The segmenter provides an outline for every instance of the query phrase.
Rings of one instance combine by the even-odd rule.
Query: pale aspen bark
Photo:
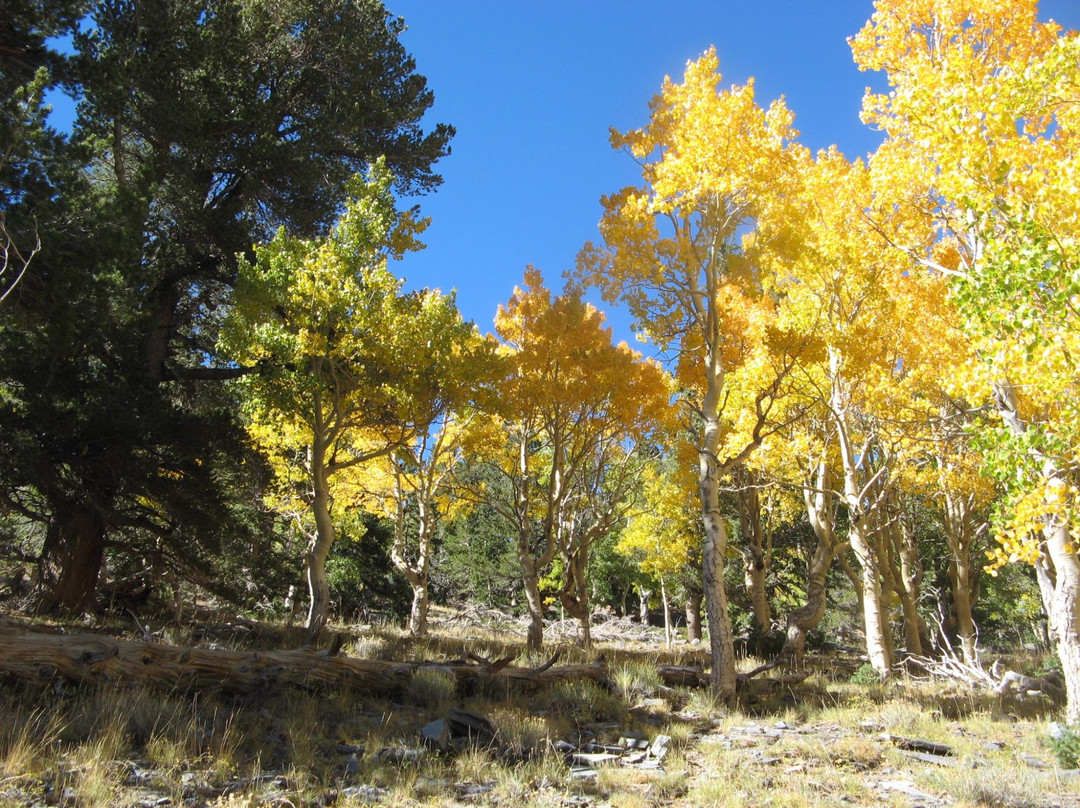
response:
[[[889,588],[899,598],[902,610],[906,654],[922,656],[926,633],[925,626],[917,609],[922,577],[922,569],[917,544],[905,517],[903,501],[894,493],[883,504],[882,515],[886,522],[882,529],[881,542],[887,553],[889,561]]]
[[[652,590],[646,588],[642,585],[638,585],[639,603],[639,622],[643,625],[649,625],[649,603],[653,594]]]
[[[672,646],[672,625],[669,600],[665,579],[662,575],[660,578],[660,592],[664,618],[665,638],[665,646],[669,651]]]
[[[799,666],[802,662],[805,646],[806,633],[817,627],[825,613],[827,603],[826,580],[831,565],[838,552],[835,540],[835,497],[829,489],[830,477],[827,463],[820,459],[810,485],[803,488],[803,497],[809,521],[815,533],[816,543],[807,568],[807,580],[805,601],[804,605],[788,613],[786,618],[785,641],[781,656]]]
[[[859,484],[860,478],[859,464],[842,419],[844,414],[837,412],[837,419],[844,473],[844,497],[850,516],[848,541],[860,566],[857,589],[859,593],[862,613],[867,654],[871,665],[884,676],[891,670],[892,661],[885,635],[885,617],[882,604],[881,570],[877,550],[874,545],[870,521],[863,505],[863,497],[867,495]]]
[[[531,650],[539,650],[543,643],[543,617],[544,611],[542,598],[539,588],[539,577],[536,564],[531,554],[527,549],[522,553],[519,547],[519,559],[522,569],[522,578],[527,608],[530,622],[527,631],[527,647]]]
[[[1057,642],[1057,649],[1066,684],[1067,699],[1066,720],[1070,723],[1080,723],[1080,562],[1067,524],[1060,523],[1056,517],[1049,517],[1043,531],[1043,545],[1036,568],[1051,631]],[[1014,433],[1023,434],[1028,426],[1020,419],[1017,409],[1015,391],[1007,380],[994,383],[994,398],[999,414]],[[1042,475],[1048,491],[1056,486],[1067,487],[1055,460],[1035,453],[1042,466]]]
[[[975,626],[972,611],[970,573],[967,561],[957,559],[950,566],[950,577],[954,610],[957,622],[957,632],[960,642],[962,655],[966,664],[979,665]]]
[[[1071,724],[1080,723],[1080,562],[1072,543],[1067,525],[1051,525],[1044,531],[1046,552],[1054,566],[1056,581],[1051,607],[1051,622],[1057,641],[1057,649],[1066,683],[1067,699],[1066,721]]]
[[[978,665],[975,625],[972,614],[972,590],[973,586],[971,560],[971,550],[975,532],[972,523],[970,498],[956,494],[945,487],[944,495],[943,516],[944,531],[950,552],[949,572],[954,612],[957,622],[957,631],[965,664]]]
[[[710,457],[703,451],[702,476],[699,487],[702,502],[705,536],[703,551],[703,585],[709,629],[712,663],[711,682],[723,698],[734,698],[736,683],[734,641],[725,589],[723,584],[724,560],[727,544],[727,535],[719,504],[717,473]]]
[[[427,634],[427,621],[429,609],[429,593],[427,581],[425,577],[412,586],[412,599],[408,629],[411,636],[422,637]]]
[[[848,417],[849,393],[842,375],[842,360],[837,352],[830,348],[830,373],[832,380],[830,407],[836,427],[843,469],[843,492],[850,518],[849,543],[861,567],[858,588],[860,592],[867,652],[871,664],[881,675],[887,675],[891,668],[892,660],[885,632],[887,626],[883,608],[881,578],[882,574],[881,563],[874,543],[873,526],[864,501],[870,498],[877,474],[864,483],[863,479],[867,472],[869,441],[865,443],[860,451],[853,446]]]
[[[706,271],[706,297],[702,322],[705,351],[705,389],[701,404],[702,435],[698,453],[699,475],[698,484],[703,517],[704,541],[702,554],[703,588],[710,637],[711,667],[711,683],[723,699],[733,700],[736,690],[736,676],[734,642],[724,582],[724,561],[727,548],[727,534],[719,499],[720,460],[718,456],[721,429],[720,412],[725,373],[720,354],[721,347],[719,315],[715,298],[722,262],[719,236],[710,249],[709,267]]]
[[[861,577],[862,607],[867,653],[870,663],[879,673],[888,674],[892,665],[884,630],[884,613],[882,607],[879,561],[864,528],[854,523],[849,532],[849,541],[861,567]]]
[[[588,650],[592,648],[589,595],[586,575],[591,537],[587,534],[560,541],[561,554],[564,569],[562,586],[559,596],[560,603],[567,612],[581,624],[582,648]],[[572,525],[569,532],[573,532]]]
[[[314,487],[312,509],[316,526],[315,532],[310,538],[306,566],[306,574],[309,592],[309,608],[306,626],[309,642],[316,642],[328,619],[330,596],[325,571],[325,564],[335,537],[335,532],[330,512],[328,483],[321,451],[317,448],[312,454],[311,474]]]
[[[395,485],[395,498],[394,540],[391,550],[391,560],[395,567],[407,580],[412,591],[412,601],[408,626],[410,636],[419,637],[426,635],[429,606],[428,584],[435,522],[432,504],[431,477],[425,479],[416,493],[417,507],[416,560],[410,561],[407,555],[406,521],[404,507],[406,498],[399,475]]]

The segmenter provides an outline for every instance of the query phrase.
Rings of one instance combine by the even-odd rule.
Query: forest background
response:
[[[11,569],[7,593],[29,605],[78,613],[96,603],[169,597],[178,613],[199,593],[286,615],[307,590],[307,626],[315,639],[328,619],[384,613],[423,634],[429,597],[527,613],[529,646],[542,645],[544,622],[560,610],[579,619],[586,645],[593,608],[683,604],[692,634],[704,600],[715,687],[732,695],[736,644],[798,658],[827,618],[859,639],[878,672],[949,641],[975,662],[979,643],[1044,642],[1057,647],[1069,691],[1069,720],[1080,720],[1080,570],[1071,540],[1075,530],[1076,142],[1077,37],[1037,20],[1035,4],[882,2],[851,46],[860,68],[884,71],[891,92],[864,98],[863,116],[887,136],[868,162],[802,146],[787,105],[722,78],[715,50],[699,53],[611,143],[635,158],[639,186],[604,188],[601,228],[559,290],[534,269],[502,295],[493,336],[482,335],[461,316],[453,294],[405,288],[399,277],[429,229],[413,197],[435,190],[454,130],[425,119],[434,97],[399,41],[403,25],[376,3],[295,3],[283,5],[17,3],[4,49],[2,387],[3,550]],[[665,361],[646,360],[613,340],[585,289],[622,303]],[[81,99],[70,134],[50,126],[45,90],[63,85]]]

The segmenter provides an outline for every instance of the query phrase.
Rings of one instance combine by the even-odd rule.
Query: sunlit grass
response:
[[[602,652],[609,674],[605,681],[568,680],[533,691],[460,693],[452,676],[437,665],[469,655],[491,660],[509,656],[524,667],[548,662],[555,649],[526,654],[522,641],[490,634],[472,642],[465,631],[438,632],[419,642],[392,628],[382,627],[349,638],[344,654],[434,663],[390,696],[376,698],[344,688],[316,691],[290,690],[250,694],[180,693],[141,687],[68,688],[55,692],[31,688],[0,696],[0,806],[5,804],[4,785],[20,795],[66,792],[77,807],[123,804],[134,785],[132,771],[140,771],[140,787],[180,805],[196,794],[209,805],[321,805],[337,793],[335,805],[366,805],[363,788],[381,789],[383,805],[564,805],[568,799],[622,808],[761,805],[766,794],[769,806],[852,805],[903,805],[906,798],[874,790],[877,779],[907,779],[929,795],[954,794],[958,805],[992,805],[1013,808],[1059,803],[1076,786],[1026,764],[1024,760],[1054,761],[1043,741],[1045,724],[1009,716],[1001,704],[958,689],[904,678],[899,683],[856,685],[847,677],[819,672],[794,689],[765,690],[733,707],[708,688],[665,688],[657,673],[657,664],[701,664],[703,651],[684,647],[669,652],[646,644],[601,644],[591,654],[563,646],[559,664],[591,663]],[[559,742],[614,744],[625,730],[649,739],[668,735],[668,754],[656,769],[607,764],[589,781],[573,780]],[[425,724],[445,716],[453,706],[486,716],[497,730],[491,747],[462,746],[443,751],[426,748],[420,733]],[[940,767],[915,761],[896,748],[883,733],[949,744],[959,767]],[[406,757],[381,754],[385,749],[408,750]],[[740,670],[752,670],[760,661],[742,660]]]

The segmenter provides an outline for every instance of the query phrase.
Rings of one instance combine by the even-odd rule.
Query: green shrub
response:
[[[851,684],[865,686],[880,685],[884,679],[880,674],[870,663],[863,663],[854,673],[849,680]]]
[[[1063,725],[1055,723],[1051,725],[1051,732],[1049,738],[1049,744],[1057,759],[1060,766],[1065,769],[1075,769],[1080,768],[1080,727]]]

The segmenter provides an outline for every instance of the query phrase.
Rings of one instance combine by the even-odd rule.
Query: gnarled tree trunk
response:
[[[47,592],[47,600],[63,612],[76,613],[85,607],[95,592],[103,563],[106,543],[106,520],[101,511],[92,504],[64,499],[55,504],[39,562],[39,574]]]
[[[806,633],[817,627],[824,615],[826,608],[826,579],[833,560],[841,549],[836,546],[835,535],[836,496],[830,491],[830,476],[827,461],[822,457],[818,461],[815,473],[803,491],[804,502],[809,520],[815,535],[816,543],[807,568],[806,600],[804,605],[788,613],[786,618],[785,641],[780,657],[799,666],[802,662],[805,646]]]

